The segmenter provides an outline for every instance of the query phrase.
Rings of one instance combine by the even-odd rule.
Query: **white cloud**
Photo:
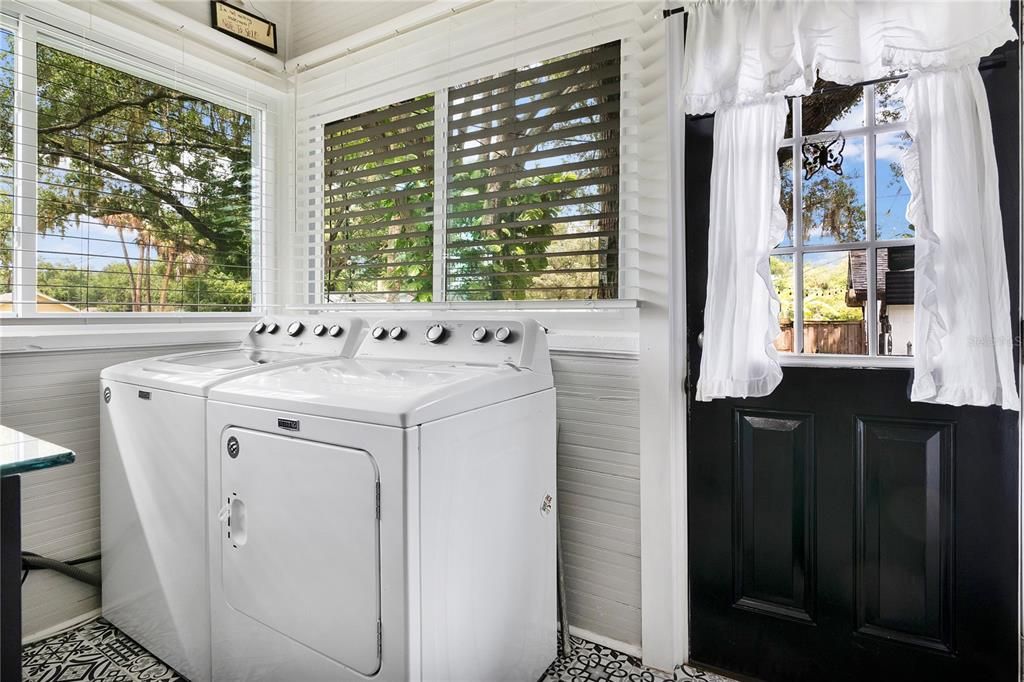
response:
[[[879,160],[892,161],[902,161],[905,150],[909,145],[909,141],[898,140],[892,137],[887,138],[879,138],[876,144],[876,157]]]

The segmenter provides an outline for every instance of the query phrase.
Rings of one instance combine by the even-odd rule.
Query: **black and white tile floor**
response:
[[[22,682],[95,682],[187,682],[184,678],[104,619],[98,618],[43,640],[24,646],[22,657]]]
[[[23,652],[23,682],[187,682],[185,679],[107,621],[98,618],[77,627],[26,646]],[[572,636],[572,655],[556,659],[540,682],[733,682],[727,678],[687,666],[679,667],[672,676],[644,667],[635,658]]]

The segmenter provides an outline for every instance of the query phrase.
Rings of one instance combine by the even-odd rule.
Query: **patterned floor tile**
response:
[[[98,618],[73,629],[26,646],[23,652],[23,682],[188,682],[184,678],[104,619]],[[638,659],[577,637],[571,637],[572,654],[555,660],[540,682],[734,682],[727,678],[688,666],[680,667],[671,675],[643,667]]]
[[[672,675],[644,667],[637,658],[575,636],[570,637],[572,651],[571,655],[558,658],[548,669],[541,682],[735,682],[728,678],[689,666],[679,666]]]
[[[67,631],[24,647],[22,659],[24,682],[187,682],[185,678],[153,656],[140,645],[101,617]]]

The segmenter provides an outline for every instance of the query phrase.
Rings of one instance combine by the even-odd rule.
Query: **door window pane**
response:
[[[780,333],[774,343],[775,347],[781,351],[791,352],[795,350],[793,345],[794,307],[794,257],[790,255],[772,255],[770,259],[770,269],[775,290],[779,298],[781,305],[779,317]]]
[[[858,293],[862,288],[866,295],[865,250],[812,253],[804,254],[803,276],[804,288],[803,313],[804,353],[866,354],[868,350],[864,312],[864,303]]]
[[[882,82],[874,86],[876,123],[881,124],[901,122],[906,120],[906,112],[905,103],[899,86],[899,82],[894,80]]]
[[[814,88],[822,92],[802,98],[801,110],[802,136],[807,137],[828,131],[843,131],[863,127],[865,112],[863,87],[855,86],[842,86],[819,79]]]
[[[835,136],[805,142],[802,147],[802,213],[805,243],[809,245],[857,242],[865,239],[864,152],[864,138],[858,136],[847,139],[839,132]]]
[[[912,140],[907,132],[901,131],[876,136],[875,163],[876,204],[875,209],[877,238],[881,240],[912,238],[914,234],[914,229],[907,219],[906,212],[910,197],[910,191],[905,181],[903,169],[903,155],[910,146]]]
[[[776,248],[793,246],[794,214],[793,179],[793,146],[787,146],[780,149],[778,154],[780,171],[781,189],[780,205],[786,217],[786,232],[781,241],[777,244]]]
[[[877,277],[876,281],[877,301],[879,320],[879,355],[913,355],[914,327],[914,247],[910,245],[878,250],[876,257]]]

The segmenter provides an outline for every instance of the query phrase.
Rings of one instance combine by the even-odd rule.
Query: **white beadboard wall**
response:
[[[558,495],[569,622],[572,626],[639,648],[641,641],[640,488],[639,379],[638,356],[627,354],[587,354],[554,351],[552,359],[556,387],[559,431],[558,456]]]
[[[347,0],[343,2],[325,2],[321,0],[292,0],[289,4],[289,11],[286,38],[289,58],[298,57],[337,41],[354,35],[400,17],[404,14],[431,5],[430,0]]]
[[[203,344],[132,348],[107,348],[94,350],[0,353],[0,420],[4,425],[71,448],[77,454],[75,463],[51,470],[25,474],[22,479],[22,518],[23,549],[46,556],[65,560],[94,554],[100,551],[99,500],[99,377],[101,369],[121,362],[168,353],[222,347],[233,344]],[[50,571],[32,571],[23,589],[23,635],[28,637],[80,616],[101,606],[97,589]],[[99,572],[99,563],[82,565],[85,570]]]

